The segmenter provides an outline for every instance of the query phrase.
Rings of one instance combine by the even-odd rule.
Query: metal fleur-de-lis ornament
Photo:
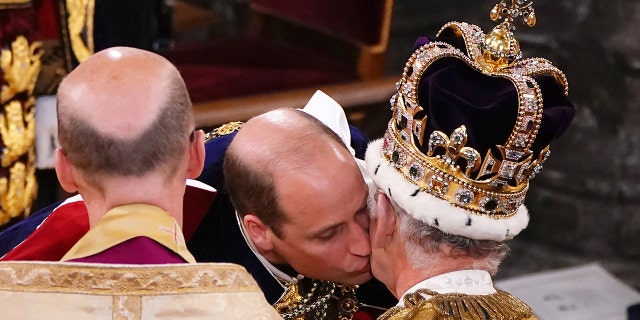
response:
[[[441,155],[443,160],[449,165],[453,167],[457,167],[457,161],[463,158],[466,162],[464,173],[468,176],[471,172],[475,172],[480,166],[480,154],[475,149],[465,146],[467,139],[466,127],[464,125],[459,127],[448,137],[442,131],[434,131],[430,136],[427,155],[430,156],[434,156],[437,147],[441,147],[446,151]]]
[[[505,0],[503,0],[491,9],[490,18],[494,21],[505,20],[488,33],[485,37],[480,46],[483,53],[483,60],[481,63],[486,70],[494,72],[509,66],[515,61],[522,57],[518,41],[513,34],[513,30],[515,30],[514,21],[519,16],[527,26],[532,27],[536,24],[536,17],[533,5],[533,1],[519,0],[511,0],[511,5],[507,5]]]

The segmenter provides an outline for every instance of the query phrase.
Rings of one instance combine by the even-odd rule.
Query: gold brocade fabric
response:
[[[425,289],[420,289],[404,297],[404,307],[393,307],[378,318],[378,320],[456,320],[464,319],[475,320],[537,320],[529,306],[517,298],[506,292],[502,291],[487,295],[469,295],[456,293],[446,294],[441,294]],[[423,294],[432,295],[426,299]]]
[[[247,319],[266,320],[281,318],[267,301],[253,278],[242,266],[226,263],[172,264],[164,265],[116,265],[52,262],[1,262],[0,267],[0,302],[3,319],[39,320],[44,318],[53,320],[84,319],[125,319],[129,320],[194,319],[243,320]]]
[[[0,117],[1,156],[0,181],[0,226],[15,218],[28,215],[37,192],[37,185],[35,177],[35,100],[33,96],[33,91],[41,68],[40,59],[42,54],[41,43],[35,42],[30,44],[24,36],[17,36],[8,47],[3,49],[0,53],[0,66],[2,70],[2,75],[0,93],[0,103],[2,110]]]

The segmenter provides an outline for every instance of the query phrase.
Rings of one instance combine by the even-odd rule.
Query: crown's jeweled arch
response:
[[[565,75],[547,60],[540,58],[521,59],[521,53],[513,32],[513,21],[520,16],[528,26],[534,26],[536,18],[531,1],[513,0],[510,7],[502,0],[491,12],[492,20],[505,20],[486,36],[478,26],[459,22],[450,22],[439,31],[438,36],[446,32],[462,38],[465,44],[466,52],[444,42],[431,42],[416,50],[406,64],[402,78],[397,84],[398,93],[390,99],[394,114],[384,138],[382,154],[404,179],[416,185],[420,191],[429,193],[469,212],[498,219],[512,217],[523,203],[530,179],[540,170],[549,153],[548,147],[536,153],[531,150],[541,124],[543,108],[542,92],[534,77],[541,75],[552,76],[568,95],[568,85]],[[510,135],[502,145],[495,146],[496,154],[489,149],[482,158],[480,152],[465,145],[467,138],[466,128],[462,126],[450,133],[435,131],[425,137],[427,115],[418,117],[425,108],[419,104],[419,87],[422,76],[431,65],[442,58],[452,58],[460,60],[473,69],[490,77],[507,79],[514,85],[518,96],[517,117]],[[428,153],[423,153],[417,145],[428,145]]]

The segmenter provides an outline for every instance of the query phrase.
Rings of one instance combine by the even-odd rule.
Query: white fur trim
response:
[[[476,214],[452,205],[448,202],[423,191],[418,192],[415,196],[411,196],[419,188],[414,184],[408,181],[390,165],[382,155],[382,138],[369,143],[366,153],[365,160],[367,169],[375,184],[382,190],[408,213],[415,218],[441,230],[446,233],[458,235],[477,240],[485,240],[504,241],[512,238],[522,231],[527,225],[529,220],[528,211],[524,205],[520,206],[516,214],[508,218],[492,218],[487,215]]]

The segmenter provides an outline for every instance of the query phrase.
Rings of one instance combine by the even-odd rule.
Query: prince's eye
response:
[[[328,241],[338,236],[343,229],[343,225],[339,225],[332,227],[321,232],[316,235],[316,238],[321,241]]]
[[[332,229],[318,235],[317,238],[321,240],[329,240],[334,237],[336,233],[336,229]]]

